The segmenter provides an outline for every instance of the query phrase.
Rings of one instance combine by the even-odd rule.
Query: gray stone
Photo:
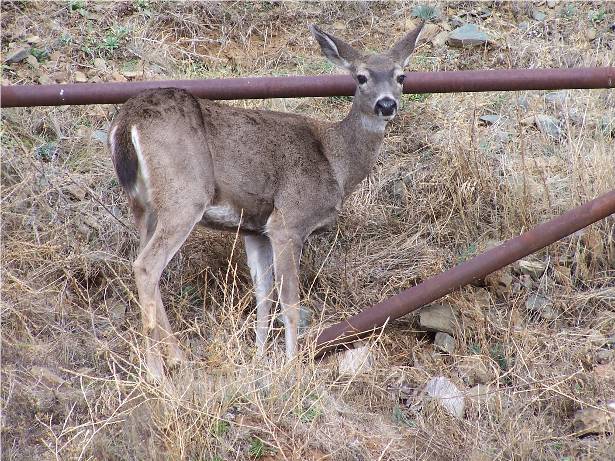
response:
[[[563,133],[562,129],[559,124],[557,119],[544,114],[539,114],[537,115],[528,117],[520,121],[525,125],[533,125],[537,127],[542,133],[550,137],[557,139],[561,137]]]
[[[34,55],[30,54],[25,58],[25,59],[27,63],[35,69],[38,69],[39,67],[39,63],[37,59]]]
[[[459,377],[469,386],[472,386],[478,384],[485,384],[491,382],[493,379],[493,372],[484,362],[481,357],[481,356],[476,355],[464,357],[456,365]]]
[[[535,123],[539,130],[544,134],[549,136],[553,138],[559,138],[562,134],[562,130],[559,125],[558,121],[552,117],[545,115],[541,114],[535,116]]]
[[[478,29],[477,25],[471,24],[465,24],[450,33],[447,40],[448,44],[454,47],[477,46],[484,45],[489,42],[490,38],[486,33]]]
[[[596,353],[596,361],[600,364],[604,364],[609,363],[614,360],[615,360],[615,350],[607,349],[599,349]]]
[[[451,334],[451,336],[454,332],[455,323],[455,317],[451,305],[441,304],[435,304],[422,308],[419,314],[419,322],[421,327],[431,331],[439,331]]]
[[[8,52],[4,59],[4,62],[10,64],[19,62],[25,59],[30,53],[30,47],[18,47],[13,50]]]
[[[518,269],[521,274],[528,275],[535,279],[539,279],[543,275],[547,268],[547,263],[541,261],[525,260],[518,260]]]
[[[560,315],[557,311],[552,305],[551,300],[541,295],[537,294],[531,294],[526,301],[526,308],[528,312],[532,312],[537,314],[541,317],[546,320],[554,320]]]
[[[449,35],[449,32],[445,31],[443,31],[439,33],[431,40],[431,42],[435,47],[439,48],[445,46]]]
[[[565,105],[568,94],[568,91],[563,90],[561,91],[550,92],[545,95],[545,102],[554,106],[558,108],[558,109],[562,109]]]
[[[74,76],[75,82],[79,83],[83,83],[87,82],[87,78],[86,76],[83,72],[79,71],[75,71]]]
[[[407,188],[405,183],[402,179],[398,179],[393,183],[391,191],[393,197],[397,204],[403,206],[407,206],[409,202],[408,197],[408,193]]]
[[[518,24],[519,31],[520,30],[524,32],[525,32],[530,29],[530,24],[527,22],[525,21]]]
[[[108,135],[107,131],[103,130],[94,130],[91,136],[93,140],[106,144],[107,142]]]
[[[95,58],[93,61],[94,67],[99,70],[101,71],[105,71],[107,70],[107,66],[106,61],[102,58]]]
[[[529,106],[529,101],[527,97],[523,96],[519,96],[516,101],[518,107],[519,107],[524,110],[528,110]]]
[[[544,21],[546,18],[546,14],[543,12],[537,9],[534,9],[532,12],[532,18],[537,21]]]
[[[573,427],[576,436],[583,436],[591,434],[604,434],[613,432],[615,425],[615,401],[609,401],[604,409],[591,407],[579,410],[574,414]]]
[[[479,117],[479,120],[483,122],[488,125],[492,125],[497,123],[501,121],[503,117],[493,114],[487,114]]]
[[[455,340],[453,337],[446,333],[441,332],[437,332],[435,336],[434,343],[435,346],[442,351],[449,354],[454,354],[456,347]]]
[[[338,371],[340,375],[353,376],[366,372],[373,368],[374,362],[373,356],[370,348],[362,343],[356,343],[360,346],[346,350],[340,354],[338,365]]]
[[[423,400],[426,401],[435,400],[448,413],[458,418],[463,418],[465,407],[464,397],[457,387],[448,379],[444,377],[436,377],[429,380],[426,384],[423,390]]]
[[[556,7],[557,3],[558,3],[557,0],[547,0],[547,4],[548,8],[552,9]]]
[[[588,41],[592,41],[596,39],[597,37],[597,30],[593,28],[590,28],[585,31],[585,35]]]

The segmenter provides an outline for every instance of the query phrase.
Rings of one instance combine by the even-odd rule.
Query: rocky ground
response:
[[[3,109],[2,113],[2,460],[52,459],[330,459],[335,460],[486,459],[614,459],[615,341],[615,219],[609,218],[398,321],[351,353],[333,356],[324,361],[282,366],[283,342],[280,334],[266,364],[254,358],[254,307],[242,245],[234,236],[198,229],[162,276],[162,291],[172,323],[191,359],[162,387],[145,382],[139,337],[140,323],[131,268],[138,241],[104,143],[116,106]],[[612,90],[406,95],[401,113],[390,128],[376,169],[348,200],[336,231],[310,239],[302,263],[302,284],[313,331],[337,321],[615,187],[615,99]],[[349,3],[246,3],[100,2],[73,0],[65,2],[2,2],[2,85],[259,75],[319,74],[336,72],[319,53],[306,28],[312,22],[367,49],[382,49],[424,17],[429,22],[410,67],[421,71],[529,67],[612,66],[615,53],[615,14],[612,3],[549,2]],[[289,111],[337,121],[350,109],[349,97],[231,102],[236,105]]]

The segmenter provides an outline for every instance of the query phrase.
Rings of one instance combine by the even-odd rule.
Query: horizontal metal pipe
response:
[[[597,221],[615,213],[615,189],[589,202],[540,225],[490,250],[448,270],[426,280],[349,318],[324,329],[316,339],[316,353],[317,357],[334,348],[361,338],[394,320],[440,298],[456,289],[482,278],[489,274],[571,234]]]
[[[305,97],[347,96],[354,95],[355,83],[349,75],[325,75],[321,76],[255,77],[225,79],[149,81],[122,83],[94,83],[51,85],[10,85],[1,87],[0,106],[7,107],[99,104],[111,104],[122,103],[145,89],[165,87],[184,88],[197,97],[215,100]],[[404,85],[404,93],[429,93],[532,90],[615,88],[615,67],[552,69],[517,69],[431,72],[408,72]]]

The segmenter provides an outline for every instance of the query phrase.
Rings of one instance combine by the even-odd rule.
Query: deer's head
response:
[[[310,30],[319,44],[323,53],[333,64],[350,72],[357,84],[354,103],[362,114],[385,121],[389,121],[396,115],[405,77],[404,68],[408,62],[424,23],[421,23],[418,27],[410,32],[389,50],[378,54],[364,54],[342,40],[330,34],[325,32],[315,25],[310,26]]]

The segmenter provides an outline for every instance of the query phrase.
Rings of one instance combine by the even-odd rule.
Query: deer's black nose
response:
[[[394,115],[397,108],[397,104],[395,100],[389,97],[385,97],[379,100],[378,100],[375,106],[374,110],[377,115],[386,116],[390,116]]]

